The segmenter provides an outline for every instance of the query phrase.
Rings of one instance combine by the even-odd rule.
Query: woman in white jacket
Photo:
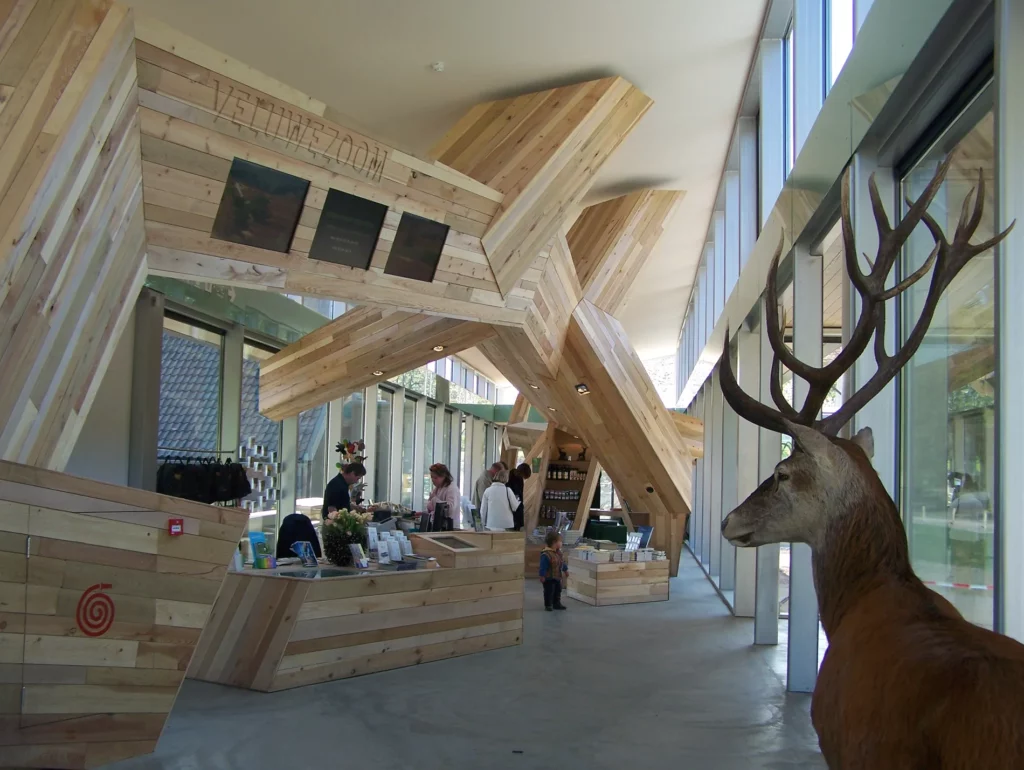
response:
[[[513,492],[506,485],[509,478],[509,472],[504,469],[495,474],[492,484],[485,490],[481,503],[481,519],[485,529],[493,531],[503,531],[514,528],[514,518],[513,514],[520,502]]]

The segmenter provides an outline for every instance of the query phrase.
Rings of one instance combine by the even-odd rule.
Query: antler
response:
[[[969,243],[983,218],[985,185],[980,170],[978,186],[967,194],[952,242],[948,241],[937,221],[927,211],[948,173],[951,155],[940,164],[928,186],[916,201],[907,200],[908,214],[894,227],[890,224],[873,173],[869,179],[869,192],[879,239],[877,255],[868,272],[863,272],[857,258],[850,206],[850,170],[844,173],[841,195],[841,225],[846,266],[851,282],[861,296],[861,314],[843,350],[827,366],[815,367],[800,360],[785,344],[778,311],[777,272],[783,248],[782,239],[772,260],[766,286],[764,324],[774,354],[771,374],[772,394],[778,411],[747,395],[737,383],[728,354],[723,356],[719,382],[726,400],[740,416],[768,429],[785,433],[784,420],[813,427],[828,435],[834,435],[904,367],[922,343],[943,292],[969,260],[996,245],[1013,229],[1014,221],[1005,231],[977,246]],[[902,346],[891,356],[885,349],[885,302],[902,294],[931,271],[932,277],[925,305],[918,320]],[[877,369],[873,376],[832,415],[819,421],[818,414],[832,387],[865,351],[873,339]],[[923,221],[936,243],[924,265],[895,286],[886,290],[886,281],[912,231]],[[808,383],[808,395],[799,411],[782,398],[780,378],[781,364]]]

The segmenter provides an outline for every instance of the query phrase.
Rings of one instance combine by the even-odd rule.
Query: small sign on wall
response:
[[[184,534],[183,523],[183,519],[177,518],[171,518],[168,522],[168,533],[172,536],[179,536]]]

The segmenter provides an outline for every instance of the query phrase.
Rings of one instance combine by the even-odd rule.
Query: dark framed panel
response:
[[[235,157],[232,164],[211,234],[212,238],[284,253],[288,252],[300,217],[310,181]]]
[[[433,281],[449,229],[448,225],[408,213],[403,213],[385,269],[387,274],[428,282]]]
[[[330,262],[365,270],[369,268],[373,255],[388,209],[385,205],[332,188],[328,192],[309,255],[310,259]]]

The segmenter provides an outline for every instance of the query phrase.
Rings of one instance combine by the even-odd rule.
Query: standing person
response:
[[[322,520],[327,521],[329,513],[351,508],[351,502],[349,492],[349,486],[356,483],[366,475],[366,467],[360,463],[354,462],[342,467],[337,475],[328,482],[325,490],[321,512]]]
[[[453,523],[453,527],[460,528],[461,510],[461,493],[458,486],[454,482],[453,477],[448,468],[443,464],[437,463],[429,467],[430,476],[433,486],[427,504],[426,509],[429,514],[433,514],[435,509],[435,503],[443,502],[448,504],[448,511]]]
[[[481,507],[482,501],[484,494],[493,482],[495,476],[500,470],[507,469],[504,462],[499,461],[494,463],[483,471],[474,484],[471,501],[478,511]]]
[[[509,474],[508,470],[501,469],[496,474],[493,482],[484,494],[481,505],[481,518],[485,529],[492,531],[505,531],[514,527],[514,512],[519,502],[507,485]]]
[[[545,540],[546,546],[541,553],[539,574],[544,590],[545,611],[567,609],[561,602],[561,595],[564,577],[568,570],[566,563],[561,550],[562,540],[559,533],[553,530],[548,532]]]
[[[524,510],[525,498],[524,493],[525,481],[532,476],[532,470],[528,464],[522,462],[514,471],[510,471],[508,486],[520,501],[518,506],[514,513],[514,530],[521,531],[524,525]]]

